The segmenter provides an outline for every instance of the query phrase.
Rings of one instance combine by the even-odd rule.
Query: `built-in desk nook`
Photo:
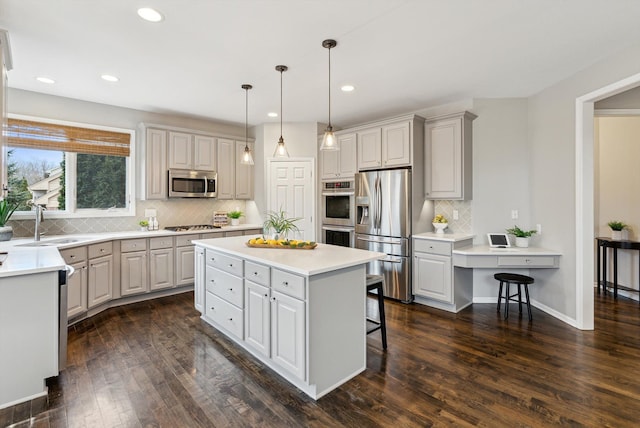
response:
[[[413,235],[413,255],[414,259],[413,290],[416,302],[452,312],[458,312],[473,303],[473,269],[527,269],[558,268],[561,254],[556,251],[536,247],[520,248],[516,247],[504,248],[491,248],[486,245],[473,245],[473,235],[465,234],[447,234],[426,233]]]

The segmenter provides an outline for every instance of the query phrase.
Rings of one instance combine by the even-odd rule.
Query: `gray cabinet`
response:
[[[472,122],[477,116],[467,112],[437,117],[425,121],[425,199],[468,200],[472,198]]]
[[[194,249],[195,256],[194,263],[194,305],[196,310],[203,314],[205,305],[205,286],[206,278],[205,280],[206,269],[205,250],[199,246]]]
[[[174,280],[174,268],[176,261],[174,257],[173,238],[169,237],[157,237],[149,239],[149,261],[148,265],[149,273],[149,290],[152,291],[174,287],[176,284]],[[190,267],[193,268],[193,254],[192,252]]]
[[[113,274],[114,270],[113,251],[113,245],[111,241],[88,246],[88,254],[89,258],[88,269],[88,307],[89,309],[111,300],[113,295]]]
[[[61,255],[64,259],[66,264],[70,265],[75,269],[75,273],[69,277],[68,282],[67,317],[70,319],[87,311],[88,274],[87,269],[87,246],[80,246],[82,247],[71,248],[59,251]]]
[[[125,240],[120,242],[121,249],[120,266],[120,292],[121,296],[125,296],[147,292],[149,289],[147,278],[147,251],[146,238]]]
[[[228,139],[219,138],[217,150],[217,178],[218,180],[217,199],[238,199],[240,200],[253,198],[253,166],[243,165],[240,162],[243,151],[246,143]],[[253,143],[249,143],[251,150],[253,150]]]
[[[321,171],[321,179],[325,180],[338,179],[352,179],[357,171],[357,133],[349,133],[347,134],[338,134],[337,138],[340,150],[336,151],[320,151]]]
[[[150,200],[159,199],[166,199],[168,191],[168,177],[167,173],[168,169],[167,156],[167,131],[162,129],[147,128],[143,129],[144,140],[141,146],[141,165],[138,169],[137,179],[140,184],[141,199],[146,199]]]
[[[214,137],[183,132],[171,131],[169,134],[169,167],[173,169],[180,169],[210,171],[214,171],[216,164],[216,140]]]

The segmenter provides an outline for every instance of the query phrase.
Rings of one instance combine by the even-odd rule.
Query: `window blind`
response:
[[[9,118],[7,126],[7,145],[11,147],[21,147],[91,154],[121,156],[128,157],[130,153],[130,134],[118,132],[86,128]]]

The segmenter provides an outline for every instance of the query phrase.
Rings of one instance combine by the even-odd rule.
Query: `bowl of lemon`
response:
[[[261,237],[257,237],[247,240],[246,245],[250,247],[265,248],[290,249],[313,249],[317,247],[317,243],[313,241],[296,240],[282,239],[268,239]]]

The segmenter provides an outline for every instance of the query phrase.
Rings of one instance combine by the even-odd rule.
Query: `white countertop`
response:
[[[416,239],[431,240],[435,240],[451,242],[455,242],[472,239],[476,236],[474,234],[458,233],[443,233],[439,234],[434,232],[427,232],[425,233],[415,234],[411,236]]]
[[[500,255],[511,255],[534,256],[561,256],[560,252],[537,247],[528,247],[524,248],[520,247],[498,248],[492,248],[486,245],[477,245],[456,249],[452,251],[453,254],[482,256],[483,255],[493,256]]]
[[[65,263],[57,250],[119,239],[150,238],[158,236],[189,235],[205,233],[253,229],[262,229],[262,224],[242,224],[237,226],[226,226],[209,230],[174,232],[169,230],[145,231],[130,231],[84,234],[76,234],[52,236],[42,236],[40,244],[52,243],[50,246],[27,246],[34,243],[33,238],[18,238],[7,241],[0,242],[0,251],[8,252],[8,256],[0,268],[0,277],[6,277],[65,269]],[[54,241],[67,241],[58,243]]]
[[[319,243],[314,250],[294,249],[259,248],[246,246],[249,236],[234,237],[198,240],[193,242],[198,246],[216,250],[252,261],[264,264],[291,272],[306,276],[310,276],[358,265],[385,258],[386,254],[382,253]]]

